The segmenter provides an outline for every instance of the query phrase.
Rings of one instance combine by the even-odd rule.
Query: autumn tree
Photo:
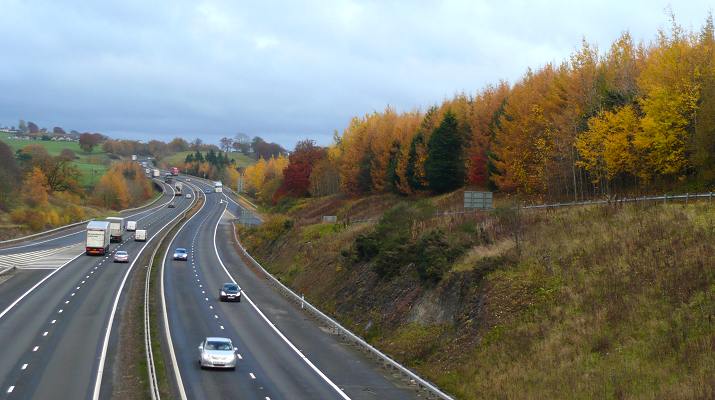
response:
[[[310,177],[314,164],[326,156],[326,151],[323,147],[316,146],[314,141],[310,140],[304,140],[297,143],[295,148],[289,157],[289,163],[283,172],[283,184],[279,192],[296,197],[303,197],[309,194],[310,184]]]
[[[19,186],[18,178],[20,175],[20,170],[11,148],[4,142],[0,141],[0,208],[7,210],[9,205],[9,200],[11,199],[11,195]]]
[[[94,147],[100,144],[102,138],[100,134],[86,133],[82,133],[79,138],[79,145],[82,150],[89,153],[93,151]]]
[[[22,187],[23,196],[27,204],[33,207],[43,207],[48,205],[48,195],[49,187],[47,183],[47,178],[39,167],[34,167],[25,177]]]

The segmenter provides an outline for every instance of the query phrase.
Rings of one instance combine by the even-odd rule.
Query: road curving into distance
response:
[[[132,232],[125,232],[123,243],[111,244],[110,254],[100,257],[87,256],[81,253],[68,262],[53,269],[44,271],[45,275],[37,282],[21,273],[0,284],[0,301],[4,303],[0,315],[0,356],[0,398],[21,399],[41,399],[62,398],[75,399],[106,398],[112,390],[99,391],[108,342],[113,328],[112,317],[119,311],[123,284],[138,255],[150,242],[134,242]],[[131,213],[130,217],[138,220],[138,229],[148,229],[149,240],[190,206],[195,198],[173,197],[173,190],[167,190],[163,200],[147,210]],[[79,237],[54,238],[48,241],[35,240],[32,249],[66,244],[65,240],[84,241],[84,234],[73,234]],[[130,253],[130,264],[116,264],[112,262],[112,254],[120,249]],[[176,202],[176,208],[166,208],[166,202]]]
[[[278,399],[414,399],[418,394],[400,380],[385,377],[387,373],[364,355],[321,328],[303,314],[298,307],[284,298],[243,263],[235,248],[232,223],[225,209],[240,206],[221,193],[209,193],[203,208],[182,226],[170,243],[160,273],[164,309],[162,325],[170,347],[166,365],[172,365],[178,398],[199,399],[208,398]],[[198,363],[198,345],[206,336],[224,336],[232,339],[240,357],[236,371],[202,370]],[[243,290],[242,302],[218,302],[218,293],[223,283],[236,281]],[[170,255],[177,246],[189,249],[189,261],[174,261]],[[190,184],[202,189],[212,189],[208,183],[195,180]]]

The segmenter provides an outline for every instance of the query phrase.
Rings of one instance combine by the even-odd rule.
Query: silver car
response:
[[[118,262],[124,263],[128,263],[129,259],[129,257],[127,251],[119,250],[114,253],[114,256],[113,261],[116,263],[120,263]]]
[[[207,337],[198,347],[200,353],[199,362],[201,368],[225,368],[234,369],[236,368],[237,358],[236,352],[237,348],[233,346],[232,342],[229,338],[213,337]]]

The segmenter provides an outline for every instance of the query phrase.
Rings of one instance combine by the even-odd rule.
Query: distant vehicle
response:
[[[176,248],[174,252],[173,257],[174,260],[187,261],[188,259],[188,254],[186,249],[184,248]]]
[[[158,178],[160,177],[160,173],[159,169],[153,169],[152,171],[152,175],[154,178]]]
[[[147,163],[146,161],[142,161],[141,164],[142,166],[146,168],[148,164]]]
[[[147,175],[151,174],[152,170],[151,172],[151,169],[147,168],[146,167],[145,172]]]
[[[182,194],[183,185],[181,182],[177,182],[175,185],[175,196],[181,196]]]
[[[167,207],[168,208],[174,208],[176,207],[174,203],[172,202],[173,203],[169,203]]]
[[[217,181],[213,183],[214,189],[214,191],[218,193],[221,192],[222,192],[222,182],[218,181]]]
[[[90,221],[87,226],[86,243],[86,255],[103,255],[109,251],[110,237],[110,223],[107,221]]]
[[[110,240],[113,242],[122,242],[122,236],[124,229],[124,218],[118,217],[107,217],[106,219],[110,224]]]
[[[205,189],[204,192],[204,193],[208,194],[213,192],[213,191],[209,189]]]
[[[132,161],[136,161],[137,160],[137,156],[136,155],[132,155],[131,157]]]
[[[127,221],[126,224],[126,230],[129,231],[136,231],[137,225],[137,221]]]
[[[173,182],[173,178],[169,175],[166,175],[164,178],[164,182],[168,184],[172,183]]]
[[[128,263],[129,259],[129,257],[127,251],[119,250],[114,253],[114,256],[113,261],[116,263]]]
[[[137,241],[146,241],[147,239],[147,230],[143,229],[139,229],[135,231],[134,240]]]
[[[224,284],[219,293],[219,301],[236,301],[241,302],[241,290],[238,284],[231,282]]]
[[[179,169],[176,167],[171,167],[170,169],[171,175],[176,176],[180,175],[179,174]]]
[[[199,352],[199,363],[201,368],[225,368],[234,369],[236,368],[237,358],[236,353],[238,349],[234,347],[231,340],[227,338],[215,337],[208,337],[198,346]]]
[[[192,198],[192,197],[191,193],[187,193],[185,196],[185,198],[189,198],[188,199]]]
[[[191,179],[190,178],[186,178],[187,183],[188,182],[191,182]]]

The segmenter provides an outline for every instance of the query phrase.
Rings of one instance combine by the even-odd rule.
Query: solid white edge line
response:
[[[162,260],[160,274],[160,290],[161,294],[162,310],[166,340],[167,340],[174,373],[178,386],[180,398],[183,400],[187,400],[187,397],[181,376],[171,335],[168,317],[167,306],[165,294],[164,274],[166,261],[171,245],[187,223],[191,221],[195,216],[199,215],[202,209],[206,206],[208,199],[204,194],[204,202],[199,210],[181,225],[170,241],[166,249]],[[193,185],[186,183],[188,186],[193,187]]]
[[[145,243],[141,248],[125,273],[119,288],[116,293],[106,330],[99,362],[98,369],[93,392],[93,400],[98,400],[100,392],[101,384],[109,341],[111,334],[113,322],[121,295],[129,275],[133,268],[139,256],[157,235],[165,228],[178,218],[180,217],[182,213],[178,213],[175,217],[168,222],[159,229]],[[186,209],[188,210],[194,202],[194,200]]]
[[[329,378],[309,360],[306,356],[302,354],[290,340],[269,320],[244,291],[241,296],[245,297],[254,309],[280,338],[315,372],[339,394],[344,400],[350,400],[350,397],[346,394]],[[217,248],[216,241],[217,229],[223,215],[223,212],[217,221],[214,229],[213,242],[215,252],[219,263],[229,278],[234,284],[236,281],[227,269],[220,256]],[[225,212],[228,204],[225,202],[224,211]]]

